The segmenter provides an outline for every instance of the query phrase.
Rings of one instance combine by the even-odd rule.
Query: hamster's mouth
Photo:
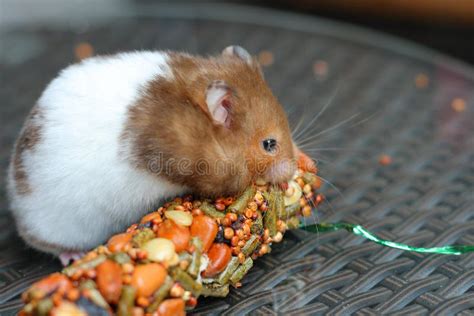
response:
[[[284,160],[274,164],[270,166],[268,170],[265,175],[257,180],[257,184],[260,183],[261,185],[271,183],[279,186],[284,191],[291,187],[291,183],[295,178],[299,177],[307,172],[316,173],[317,169],[315,161],[303,152],[298,149],[296,153],[297,155],[297,161],[291,160]]]
[[[294,161],[286,160],[271,165],[263,178],[266,183],[271,183],[275,184],[286,183],[291,180],[297,170],[297,166]]]

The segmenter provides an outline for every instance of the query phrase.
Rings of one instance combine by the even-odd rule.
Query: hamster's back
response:
[[[92,247],[137,217],[161,197],[178,193],[182,189],[163,181],[156,181],[155,177],[133,168],[128,161],[129,148],[121,139],[129,107],[137,101],[143,88],[151,80],[157,76],[172,76],[167,64],[167,54],[158,52],[138,52],[89,59],[65,69],[48,86],[32,111],[23,128],[10,164],[8,185],[12,211],[16,219],[20,234],[32,245],[42,250],[55,253],[68,249]]]

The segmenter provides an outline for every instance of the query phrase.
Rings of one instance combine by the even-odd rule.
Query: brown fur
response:
[[[24,127],[16,144],[14,149],[13,160],[13,174],[15,181],[16,192],[20,195],[26,195],[32,192],[29,184],[23,161],[23,155],[25,151],[32,151],[40,140],[41,136],[41,126],[38,122],[42,120],[42,113],[38,106],[34,106],[31,111],[25,122]]]
[[[170,53],[170,66],[174,75],[173,79],[157,78],[149,84],[141,99],[130,109],[129,118],[123,137],[132,144],[133,160],[137,167],[150,171],[150,165],[160,156],[165,163],[175,159],[185,158],[189,160],[192,166],[189,175],[179,171],[176,164],[167,171],[159,174],[172,182],[187,186],[195,192],[210,195],[239,192],[257,177],[264,177],[272,164],[283,159],[295,160],[288,122],[285,113],[263,79],[260,69],[255,61],[250,65],[238,58],[221,56],[208,59],[181,54]],[[230,115],[231,119],[230,128],[214,124],[205,103],[207,86],[215,80],[223,80],[232,89]],[[269,137],[277,138],[279,145],[279,152],[275,155],[270,155],[261,148],[261,141]],[[212,168],[207,174],[201,175],[194,171],[201,160]],[[288,180],[294,170],[289,168],[288,173],[279,179],[269,179],[277,182]],[[218,160],[221,168],[213,168]],[[257,163],[263,164],[263,168],[257,169]]]

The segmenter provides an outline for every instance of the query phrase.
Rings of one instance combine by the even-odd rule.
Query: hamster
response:
[[[296,156],[301,154],[293,142],[288,121],[283,109],[266,84],[257,61],[244,49],[238,46],[229,46],[218,56],[206,58],[176,52],[150,51],[123,53],[111,56],[90,58],[64,69],[47,87],[28,116],[15,146],[8,172],[8,190],[11,209],[20,235],[33,248],[56,255],[63,253],[85,251],[105,242],[112,234],[119,232],[151,210],[162,200],[189,192],[209,196],[238,193],[258,177],[275,184],[289,180],[296,170]]]

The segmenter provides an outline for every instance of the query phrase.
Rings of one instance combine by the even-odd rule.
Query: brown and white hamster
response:
[[[20,235],[34,248],[54,254],[87,250],[105,241],[110,235],[123,229],[155,206],[163,199],[188,192],[209,195],[237,193],[258,177],[274,183],[290,180],[296,168],[295,156],[298,151],[292,140],[288,121],[283,109],[266,84],[258,64],[244,48],[232,46],[225,49],[219,56],[207,58],[172,52],[137,52],[91,58],[66,68],[47,87],[28,117],[15,147],[9,170],[8,185],[11,207]]]

